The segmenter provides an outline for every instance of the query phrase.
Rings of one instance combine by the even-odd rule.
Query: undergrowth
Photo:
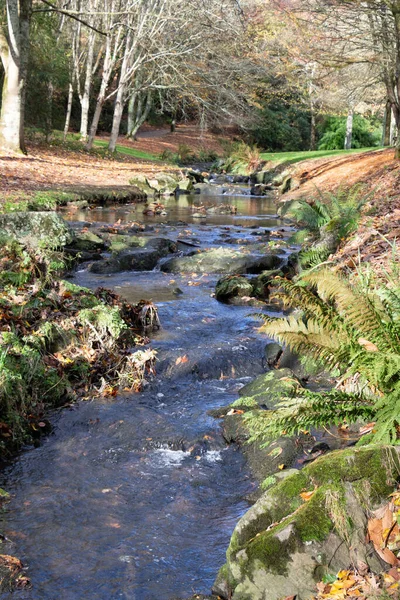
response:
[[[339,382],[332,391],[316,392],[300,388],[295,398],[283,398],[276,411],[266,411],[256,418],[250,414],[247,421],[255,438],[265,438],[285,432],[289,434],[315,427],[322,427],[340,423],[372,422],[371,433],[363,438],[363,442],[399,443],[400,434],[400,285],[388,287],[388,280],[373,287],[366,287],[363,282],[350,284],[341,276],[324,268],[316,272],[310,272],[297,281],[291,281],[281,278],[275,278],[273,297],[295,311],[289,317],[277,318],[260,315],[264,319],[263,331],[274,339],[287,345],[298,354],[307,356],[337,376]]]
[[[348,236],[356,230],[361,215],[361,211],[371,194],[366,194],[363,186],[357,185],[350,189],[339,189],[335,193],[327,192],[319,192],[319,198],[309,202],[305,200],[296,200],[285,204],[281,212],[281,216],[287,216],[294,220],[300,227],[299,231],[294,234],[290,241],[296,244],[304,244],[299,254],[299,261],[302,268],[306,269],[314,267],[327,259]]]
[[[120,390],[139,391],[146,375],[154,370],[155,352],[149,349],[133,352],[133,348],[148,341],[143,336],[143,303],[133,307],[114,293],[101,288],[92,291],[58,279],[65,267],[63,254],[38,249],[34,251],[13,240],[4,238],[0,245],[0,451],[7,452],[17,449],[22,443],[31,442],[49,429],[44,417],[46,409],[68,403],[78,396],[83,397],[99,394],[113,396]]]

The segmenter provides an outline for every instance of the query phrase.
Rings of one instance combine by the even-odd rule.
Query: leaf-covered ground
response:
[[[201,132],[199,128],[192,125],[179,125],[173,134],[168,130],[144,131],[137,141],[128,141],[121,137],[118,146],[122,151],[112,157],[105,151],[106,139],[100,138],[93,154],[86,152],[77,140],[63,145],[59,137],[55,135],[53,143],[45,144],[42,137],[32,137],[28,143],[28,156],[8,155],[0,151],[0,187],[2,199],[26,199],[26,195],[38,190],[53,189],[74,190],[92,187],[99,188],[129,186],[129,180],[138,174],[153,175],[161,171],[179,171],[179,167],[171,162],[159,159],[163,152],[174,154],[189,148],[196,153],[202,151],[213,151],[219,154],[224,153],[220,141],[225,136],[218,136],[208,132]]]

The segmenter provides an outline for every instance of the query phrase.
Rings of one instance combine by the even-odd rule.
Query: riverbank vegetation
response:
[[[143,335],[146,324],[147,303],[132,307],[109,290],[99,289],[94,292],[75,285],[61,278],[69,266],[67,256],[59,251],[40,248],[33,249],[12,239],[2,236],[1,240],[0,257],[0,451],[3,457],[23,444],[33,442],[49,432],[50,426],[46,416],[49,408],[64,406],[78,397],[90,397],[94,395],[113,396],[119,391],[140,389],[146,374],[153,372],[155,353],[144,346],[148,340]]]

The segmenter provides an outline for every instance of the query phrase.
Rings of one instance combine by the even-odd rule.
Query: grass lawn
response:
[[[341,155],[363,152],[380,149],[375,147],[373,148],[369,148],[346,150],[325,150],[313,151],[291,152],[271,152],[261,153],[261,158],[264,160],[274,162],[275,166],[285,162],[292,164],[300,161],[325,157]]]
[[[124,146],[118,144],[116,147],[116,151],[119,153],[131,156],[135,158],[146,159],[144,160],[152,161],[165,162],[160,160],[159,156],[143,151],[133,148]],[[108,148],[108,141],[96,140],[95,139],[94,146],[100,148]]]

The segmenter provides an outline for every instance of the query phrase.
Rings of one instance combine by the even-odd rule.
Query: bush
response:
[[[353,121],[352,148],[366,148],[375,146],[379,146],[381,138],[381,128],[372,122],[355,113]],[[326,150],[343,149],[345,142],[347,117],[330,117],[325,121],[324,128],[324,132],[320,140],[318,147],[319,150]]]

